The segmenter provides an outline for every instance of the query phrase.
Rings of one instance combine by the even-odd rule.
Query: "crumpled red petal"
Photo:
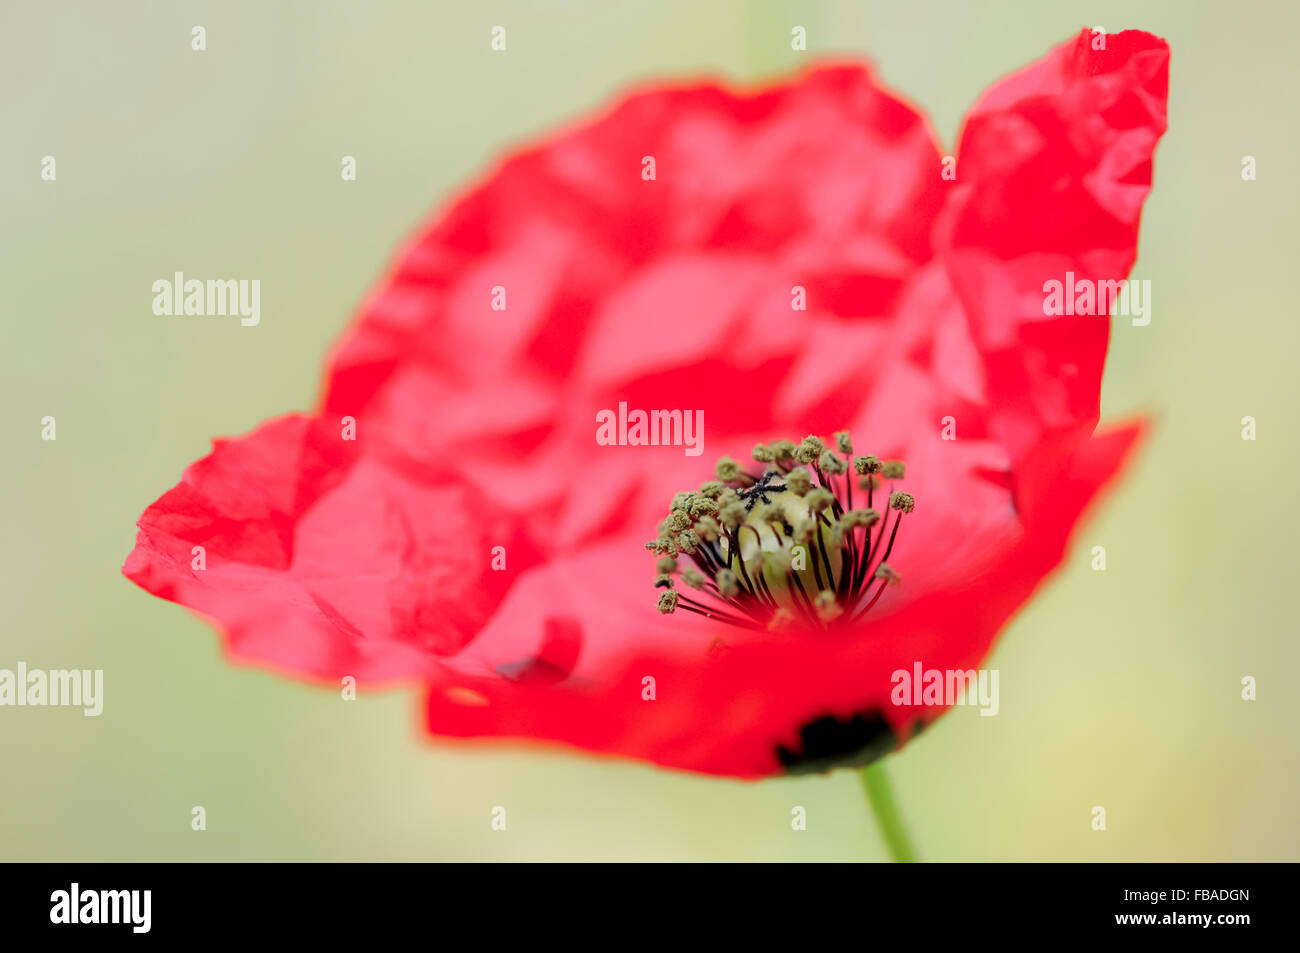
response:
[[[123,569],[126,576],[148,591],[214,618],[227,633],[227,652],[236,661],[265,664],[292,674],[336,679],[347,674],[367,683],[431,676],[439,658],[456,654],[488,619],[509,586],[509,574],[490,569],[491,547],[505,545],[512,565],[522,571],[539,557],[477,494],[451,479],[437,486],[415,483],[356,452],[356,442],[341,440],[339,426],[299,415],[273,419],[242,439],[215,441],[213,453],[188,468],[181,482],[150,507],[140,518],[136,544]]]

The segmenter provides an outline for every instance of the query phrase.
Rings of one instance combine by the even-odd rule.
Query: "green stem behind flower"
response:
[[[861,770],[862,784],[874,815],[893,861],[901,863],[912,863],[917,859],[904,825],[883,763],[885,759],[879,759]]]

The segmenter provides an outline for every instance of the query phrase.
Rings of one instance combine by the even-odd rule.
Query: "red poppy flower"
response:
[[[436,736],[538,738],[699,772],[748,777],[866,762],[903,742],[943,708],[891,701],[891,674],[918,661],[938,670],[977,668],[1001,627],[1061,559],[1078,517],[1121,466],[1140,434],[1136,423],[1095,437],[1108,319],[1044,314],[1045,281],[1121,281],[1131,270],[1155,144],[1165,127],[1168,46],[1137,31],[1096,38],[1087,32],[989,90],[969,113],[954,162],[946,161],[925,120],[858,65],[833,65],[754,93],[709,84],[653,89],[627,97],[602,117],[513,156],[414,237],[332,357],[320,411],[270,421],[240,440],[222,441],[144,514],[124,573],[147,590],[215,618],[232,657],[311,677],[418,681],[427,686],[427,726]],[[596,420],[618,407],[702,412],[708,459],[684,445],[606,446],[595,440]],[[778,441],[818,433],[830,456]],[[791,569],[787,556],[802,539],[813,565]],[[830,437],[845,426],[857,447]]]

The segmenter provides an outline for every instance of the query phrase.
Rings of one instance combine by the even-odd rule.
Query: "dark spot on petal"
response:
[[[523,684],[555,684],[568,677],[569,672],[537,656],[529,656],[516,661],[496,666],[496,673],[511,681]]]
[[[504,678],[521,684],[555,684],[568,678],[576,665],[582,646],[582,629],[577,620],[571,617],[548,617],[544,624],[544,637],[537,653],[515,661],[496,666],[495,671]]]
[[[845,719],[831,715],[820,717],[804,725],[800,730],[800,744],[797,751],[778,745],[776,755],[789,774],[824,772],[839,766],[862,767],[891,752],[897,745],[897,737],[879,711],[867,711]]]

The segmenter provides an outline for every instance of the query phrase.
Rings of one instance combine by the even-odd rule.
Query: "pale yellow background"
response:
[[[1161,144],[1134,277],[1153,282],[1152,324],[1116,326],[1103,401],[1108,417],[1149,411],[1159,427],[1129,480],[1082,531],[1065,569],[1009,628],[991,663],[1001,670],[1001,713],[995,719],[958,709],[890,764],[923,856],[934,859],[1298,859],[1297,668],[1297,347],[1297,5],[1289,2],[731,3],[674,0],[628,3],[23,3],[0,11],[0,453],[0,666],[104,668],[107,709],[98,720],[64,709],[0,709],[0,859],[872,859],[884,856],[853,774],[746,786],[558,752],[435,747],[416,733],[417,696],[399,693],[343,704],[336,694],[224,663],[208,625],[128,584],[119,574],[139,513],[220,435],[243,433],[268,416],[313,405],[323,354],[397,245],[426,212],[507,149],[603,103],[631,82],[712,74],[740,81],[773,76],[826,53],[871,56],[889,83],[926,109],[947,143],[980,89],[1086,26],[1150,29],[1173,44],[1169,133]],[[177,271],[263,279],[262,326],[152,316],[150,283]],[[1109,571],[1090,571],[1088,547],[1107,546]],[[341,155],[358,156],[358,182],[340,182]],[[507,26],[508,52],[490,53],[489,28]],[[790,27],[807,26],[810,52],[791,52]],[[1259,677],[1259,701],[1239,700],[1241,676]],[[493,805],[508,807],[508,832],[488,829]],[[1108,808],[1109,831],[1089,829],[1091,806]],[[56,156],[58,182],[40,182],[40,159]],[[207,52],[190,52],[192,25],[207,27]],[[207,807],[208,831],[190,831],[191,806]],[[58,441],[41,442],[39,420],[57,416]],[[808,831],[790,831],[792,806],[808,808]],[[1240,179],[1244,154],[1258,157],[1258,182]],[[1259,440],[1240,440],[1242,416],[1258,418]]]

